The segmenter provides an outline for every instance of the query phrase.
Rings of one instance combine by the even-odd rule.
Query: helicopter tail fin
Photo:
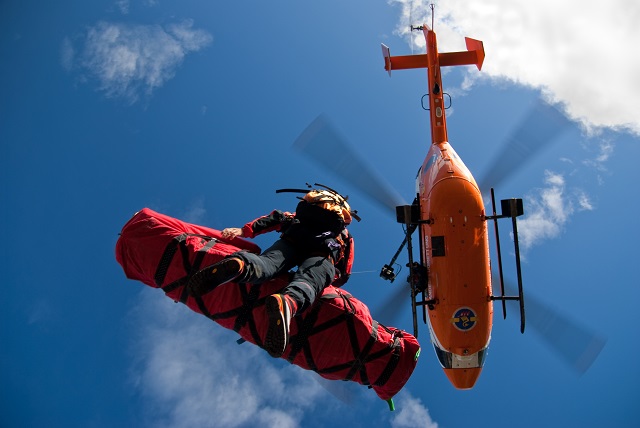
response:
[[[440,66],[447,66],[470,65],[475,64],[480,71],[485,57],[483,42],[472,38],[465,37],[467,51],[440,53],[439,58]]]
[[[391,76],[391,70],[418,68],[426,68],[428,65],[428,61],[427,54],[414,55],[390,56],[390,50],[385,44],[381,44],[383,54],[385,62],[385,71],[386,69]]]

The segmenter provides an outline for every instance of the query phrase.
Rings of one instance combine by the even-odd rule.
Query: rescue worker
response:
[[[294,214],[277,210],[248,223],[241,228],[227,228],[222,231],[223,238],[230,239],[237,237],[253,238],[258,235],[272,231],[282,232],[280,238],[260,255],[244,251],[234,253],[217,263],[199,271],[192,276],[188,285],[191,295],[200,296],[227,282],[259,284],[269,280],[297,266],[290,282],[280,293],[269,296],[265,302],[268,324],[264,347],[271,356],[277,358],[282,356],[289,341],[289,329],[291,318],[308,308],[325,287],[333,283],[340,287],[348,278],[353,257],[352,239],[346,228],[354,218],[359,221],[357,214],[350,207],[345,198],[331,189],[308,191],[298,204]]]

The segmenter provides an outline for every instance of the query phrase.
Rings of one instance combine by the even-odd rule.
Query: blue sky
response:
[[[355,273],[346,288],[369,305],[375,318],[396,291],[376,274],[402,241],[402,228],[353,186],[290,148],[297,135],[320,113],[328,115],[357,152],[408,201],[412,198],[415,174],[429,147],[428,117],[419,100],[427,92],[424,71],[384,72],[379,44],[386,43],[394,54],[419,53],[425,44],[406,35],[409,23],[430,22],[426,1],[228,2],[133,0],[39,2],[10,0],[0,3],[0,212],[4,244],[0,250],[2,301],[0,316],[0,421],[2,426],[221,426],[226,427],[273,426],[451,427],[458,426],[632,426],[640,420],[637,398],[639,335],[632,329],[640,295],[636,269],[640,233],[634,223],[639,206],[635,185],[640,177],[639,60],[633,53],[640,42],[636,22],[640,6],[623,0],[588,5],[578,1],[436,1],[436,29],[441,51],[464,49],[464,35],[483,40],[487,56],[481,73],[471,66],[446,72],[443,84],[454,100],[448,114],[449,140],[477,178],[483,175],[508,134],[538,98],[554,101],[574,125],[496,189],[499,198],[524,197],[526,214],[520,225],[524,253],[523,272],[526,293],[607,342],[589,370],[581,376],[554,353],[532,328],[520,336],[516,314],[503,321],[497,313],[487,362],[475,389],[455,391],[441,371],[421,324],[422,356],[393,413],[370,390],[347,383],[327,383],[248,344],[236,345],[236,335],[172,302],[157,291],[125,278],[113,255],[118,232],[134,212],[144,207],[215,228],[240,225],[275,208],[293,209],[293,197],[274,194],[275,189],[320,181],[347,192],[364,220],[351,228],[357,244]],[[394,324],[411,330],[409,308]],[[256,241],[264,247],[276,237],[266,235]],[[510,251],[504,259],[513,278]]]

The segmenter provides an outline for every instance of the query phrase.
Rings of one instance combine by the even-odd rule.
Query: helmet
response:
[[[295,189],[282,189],[276,190],[276,193],[288,192],[305,193],[305,196],[300,199],[312,204],[321,206],[323,208],[333,212],[336,212],[346,225],[350,224],[354,218],[357,222],[361,220],[356,211],[351,208],[347,201],[348,197],[344,196],[344,197],[336,191],[328,187],[321,184],[315,183],[315,185],[320,187],[323,189],[313,189],[309,190]],[[306,185],[311,188],[309,184]]]
[[[302,199],[311,204],[318,205],[327,210],[337,213],[347,226],[352,220],[352,216],[351,209],[345,198],[341,195],[328,190],[316,190],[314,189],[305,194],[305,195]]]

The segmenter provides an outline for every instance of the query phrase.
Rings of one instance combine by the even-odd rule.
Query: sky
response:
[[[486,55],[481,72],[472,66],[446,69],[442,79],[452,102],[447,112],[449,141],[479,181],[504,148],[504,142],[537,102],[551,102],[572,124],[562,135],[516,165],[514,173],[496,187],[497,198],[522,197],[526,213],[519,222],[524,289],[530,299],[527,331],[520,335],[518,314],[511,310],[505,321],[496,309],[490,348],[481,377],[472,391],[455,391],[442,372],[429,341],[426,324],[418,327],[423,351],[412,378],[395,399],[395,413],[365,387],[345,382],[326,382],[249,344],[237,345],[237,335],[165,298],[160,291],[126,279],[113,254],[119,230],[143,206],[188,221],[219,229],[241,225],[276,208],[292,211],[296,200],[274,190],[318,181],[345,192],[364,220],[350,228],[356,239],[355,273],[345,288],[369,306],[374,318],[388,307],[400,284],[384,282],[377,274],[403,241],[402,227],[355,185],[291,147],[296,138],[320,113],[328,116],[352,148],[382,179],[409,201],[413,198],[415,174],[430,146],[428,116],[419,103],[427,90],[425,70],[384,72],[380,44],[386,44],[394,55],[424,53],[424,40],[408,31],[410,24],[431,23],[429,2],[395,0],[232,2],[126,0],[37,2],[4,0],[0,4],[0,214],[4,243],[0,250],[2,309],[0,316],[0,426],[7,427],[234,427],[267,426],[437,427],[634,426],[640,422],[637,400],[639,336],[632,328],[640,294],[635,266],[640,233],[633,219],[640,207],[634,185],[640,177],[636,159],[640,158],[640,60],[638,56],[640,4],[630,1],[435,1],[435,25],[440,51],[464,50],[464,35],[483,41]],[[583,374],[547,345],[571,348],[578,336],[570,325],[606,345]],[[514,278],[513,255],[506,225],[501,228],[506,276]],[[411,332],[409,304],[393,323]],[[255,240],[264,248],[277,237],[267,234]],[[535,330],[536,318],[551,327]]]

